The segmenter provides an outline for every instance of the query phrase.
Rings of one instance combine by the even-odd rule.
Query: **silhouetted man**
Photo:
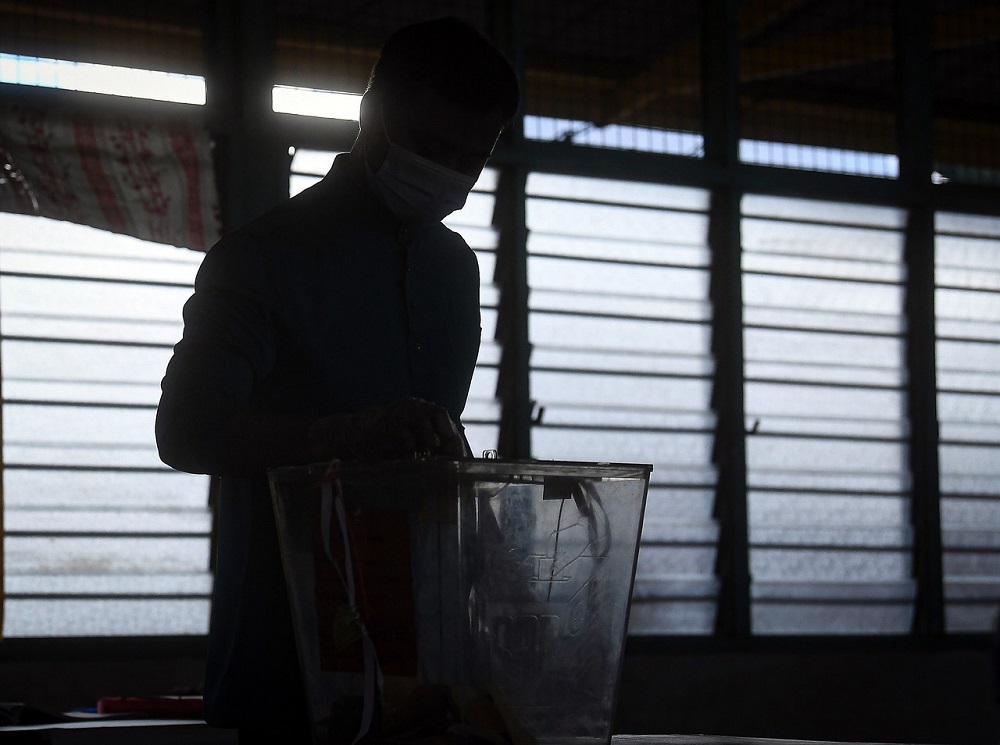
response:
[[[178,470],[221,476],[217,571],[213,598],[205,692],[206,719],[214,725],[240,728],[241,742],[259,734],[283,742],[308,739],[308,724],[265,469],[270,467],[328,460],[409,457],[416,453],[454,457],[467,452],[460,424],[480,344],[479,273],[475,255],[460,236],[441,225],[441,219],[463,206],[500,133],[518,107],[518,84],[508,62],[474,29],[451,18],[406,27],[389,37],[375,66],[361,106],[360,133],[350,153],[339,156],[324,180],[219,242],[206,256],[184,311],[185,330],[165,373],[155,429],[161,459]]]

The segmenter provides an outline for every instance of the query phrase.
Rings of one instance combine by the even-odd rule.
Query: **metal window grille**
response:
[[[989,632],[995,629],[1000,601],[1000,378],[997,373],[1000,368],[1000,223],[999,219],[940,212],[936,217],[935,289],[938,408],[940,431],[941,510],[946,630],[950,632]]]
[[[532,348],[530,383],[536,406],[531,437],[535,457],[595,460],[629,460],[654,464],[641,545],[630,633],[710,633],[714,623],[717,586],[713,571],[718,530],[712,514],[715,474],[711,459],[714,418],[709,406],[712,372],[708,303],[707,194],[704,190],[533,173],[528,180],[528,225],[529,335]]]
[[[162,373],[180,331],[180,307],[189,294],[200,254],[40,218],[0,214],[0,310],[3,400],[5,535],[5,637],[205,634],[207,628],[210,587],[209,560],[211,519],[207,504],[208,479],[174,472],[159,462],[153,438],[153,421]]]
[[[909,517],[902,332],[902,213],[895,209],[751,196],[744,197],[742,222],[749,529],[753,633],[909,633],[915,587],[911,574],[912,533]]]

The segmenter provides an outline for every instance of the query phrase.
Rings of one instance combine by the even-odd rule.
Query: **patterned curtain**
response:
[[[22,107],[2,107],[0,117],[0,211],[37,215],[78,223],[155,242],[207,251],[220,235],[220,218],[208,133],[196,121],[160,121],[121,116],[91,116]]]

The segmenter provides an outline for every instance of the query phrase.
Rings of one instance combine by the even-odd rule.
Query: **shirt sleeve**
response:
[[[224,243],[218,245],[207,254],[195,283],[195,292],[183,307],[184,330],[182,339],[176,344],[161,384],[161,396],[156,419],[156,440],[161,459],[176,469],[193,473],[225,474],[228,469],[225,430],[232,413],[251,404],[256,384],[266,376],[274,362],[274,338],[272,317],[267,302],[266,272],[259,271],[260,264],[253,250],[238,250]]]

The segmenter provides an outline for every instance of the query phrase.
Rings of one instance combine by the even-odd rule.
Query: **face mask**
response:
[[[427,224],[440,221],[448,215],[464,206],[468,195],[476,182],[475,178],[459,173],[413,153],[389,141],[389,147],[384,162],[377,172],[369,172],[369,181],[373,189],[394,215],[404,222],[416,224]]]

